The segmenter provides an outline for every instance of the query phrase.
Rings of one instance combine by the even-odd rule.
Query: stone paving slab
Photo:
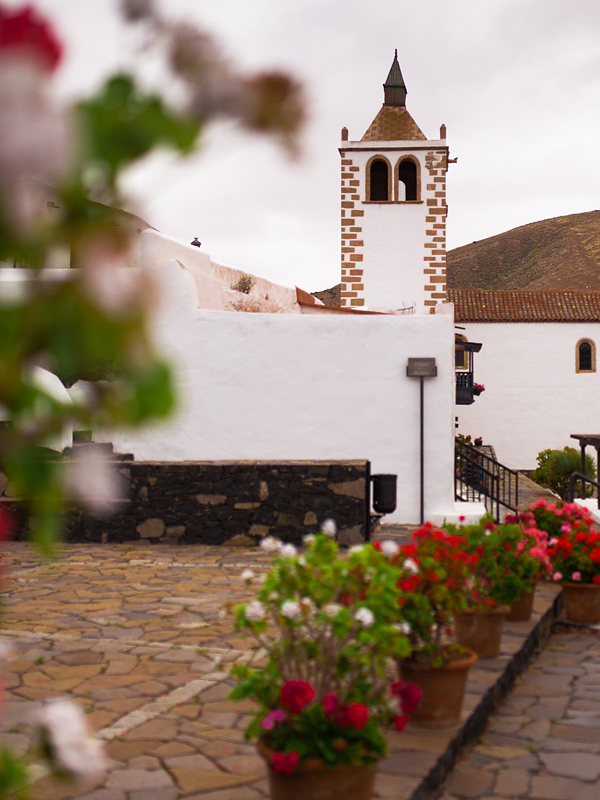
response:
[[[5,547],[3,636],[14,644],[18,654],[6,664],[0,740],[35,758],[32,719],[43,698],[68,695],[81,705],[111,759],[109,772],[88,785],[72,787],[57,783],[42,773],[32,789],[32,800],[65,800],[74,796],[90,800],[256,800],[268,796],[265,767],[243,735],[252,704],[226,700],[232,683],[227,673],[232,662],[242,662],[256,655],[254,642],[234,631],[231,616],[223,613],[224,604],[246,601],[254,594],[240,579],[241,570],[250,567],[258,574],[267,570],[272,558],[259,549],[136,544],[110,545],[63,545],[58,561],[42,563],[27,545],[15,543]],[[586,759],[578,778],[566,774],[566,764],[553,762],[561,781],[581,780],[581,773],[593,776],[600,750],[600,728],[594,726],[592,710],[574,704],[563,718],[576,672],[580,682],[572,703],[591,703],[598,673],[586,661],[589,649],[578,632],[563,649],[554,644],[540,657],[546,660],[522,681],[508,701],[510,714],[498,717],[500,728],[485,737],[485,749],[477,757],[501,764],[515,762],[514,785],[496,784],[496,772],[473,766],[465,779],[461,764],[451,780],[467,782],[472,772],[486,774],[475,782],[481,794],[456,794],[463,784],[448,783],[449,797],[469,797],[525,785],[541,793],[549,764],[533,751],[531,741],[566,742],[564,750],[537,748],[549,757],[574,752]],[[470,679],[461,726],[435,733],[409,725],[405,732],[388,731],[389,755],[378,771],[375,796],[383,800],[429,797],[448,771],[457,746],[485,708],[493,706],[499,685],[513,678],[515,654],[522,650],[538,620],[552,606],[557,588],[548,586],[537,592],[534,622],[508,625],[499,659],[480,660]]]
[[[518,798],[536,800],[589,800],[600,797],[600,644],[598,631],[593,629],[573,629],[559,626],[540,655],[524,674],[516,690],[491,718],[480,741],[455,769],[447,782],[442,800],[461,800],[465,798]],[[588,687],[594,687],[589,700],[578,699],[587,694]]]

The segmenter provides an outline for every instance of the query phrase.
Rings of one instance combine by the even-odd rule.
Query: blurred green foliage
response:
[[[173,380],[168,363],[153,350],[143,297],[129,306],[112,309],[94,297],[84,271],[99,268],[85,263],[90,249],[106,246],[107,250],[126,251],[136,217],[115,212],[120,201],[118,181],[121,171],[155,148],[167,146],[186,155],[196,142],[201,122],[166,106],[158,97],[141,92],[131,77],[120,75],[109,80],[94,96],[77,105],[78,147],[75,162],[53,191],[59,213],[45,216],[35,225],[22,229],[11,223],[6,198],[0,205],[0,236],[4,231],[2,256],[31,266],[17,297],[0,296],[0,408],[3,418],[13,423],[0,432],[0,470],[8,476],[14,494],[25,501],[31,516],[31,531],[38,544],[48,553],[61,532],[61,516],[65,500],[60,480],[61,460],[43,445],[58,435],[66,424],[93,429],[138,425],[167,416],[174,406]],[[31,369],[38,365],[57,375],[67,388],[79,380],[94,382],[93,391],[72,404],[59,401],[31,378]],[[67,246],[71,254],[71,265],[80,267],[70,280],[43,280],[40,269],[55,245]],[[90,201],[90,195],[102,199],[102,203]]]

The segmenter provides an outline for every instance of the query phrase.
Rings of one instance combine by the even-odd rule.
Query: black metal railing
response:
[[[476,501],[483,502],[496,521],[500,523],[502,514],[508,511],[516,511],[518,504],[518,473],[503,465],[477,448],[464,442],[457,441],[455,445],[455,498],[459,501]]]
[[[474,383],[472,371],[464,371],[460,370],[455,372],[456,380],[456,405],[463,405],[472,404],[474,401],[474,396],[473,385]]]
[[[587,492],[586,485],[590,484],[596,487],[597,493],[597,497],[600,498],[600,482],[597,481],[579,472],[575,472],[571,474],[569,484],[569,502],[573,502],[576,497],[580,497],[586,500]],[[580,483],[580,493],[577,495],[577,484]]]

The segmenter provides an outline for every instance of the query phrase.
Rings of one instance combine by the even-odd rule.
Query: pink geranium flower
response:
[[[572,573],[572,580],[575,581],[581,581],[581,572],[579,571],[577,571]]]
[[[284,722],[287,718],[287,713],[281,709],[277,709],[267,713],[261,722],[261,728],[264,730],[273,730],[278,725]]]

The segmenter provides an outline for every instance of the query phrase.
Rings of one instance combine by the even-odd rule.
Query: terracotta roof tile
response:
[[[447,289],[448,301],[455,304],[455,321],[460,322],[587,322],[591,321],[600,322],[600,291],[575,290],[509,291],[473,289]]]
[[[379,112],[362,138],[362,141],[384,141],[407,140],[425,140],[427,139],[404,106],[388,106],[384,105]]]

